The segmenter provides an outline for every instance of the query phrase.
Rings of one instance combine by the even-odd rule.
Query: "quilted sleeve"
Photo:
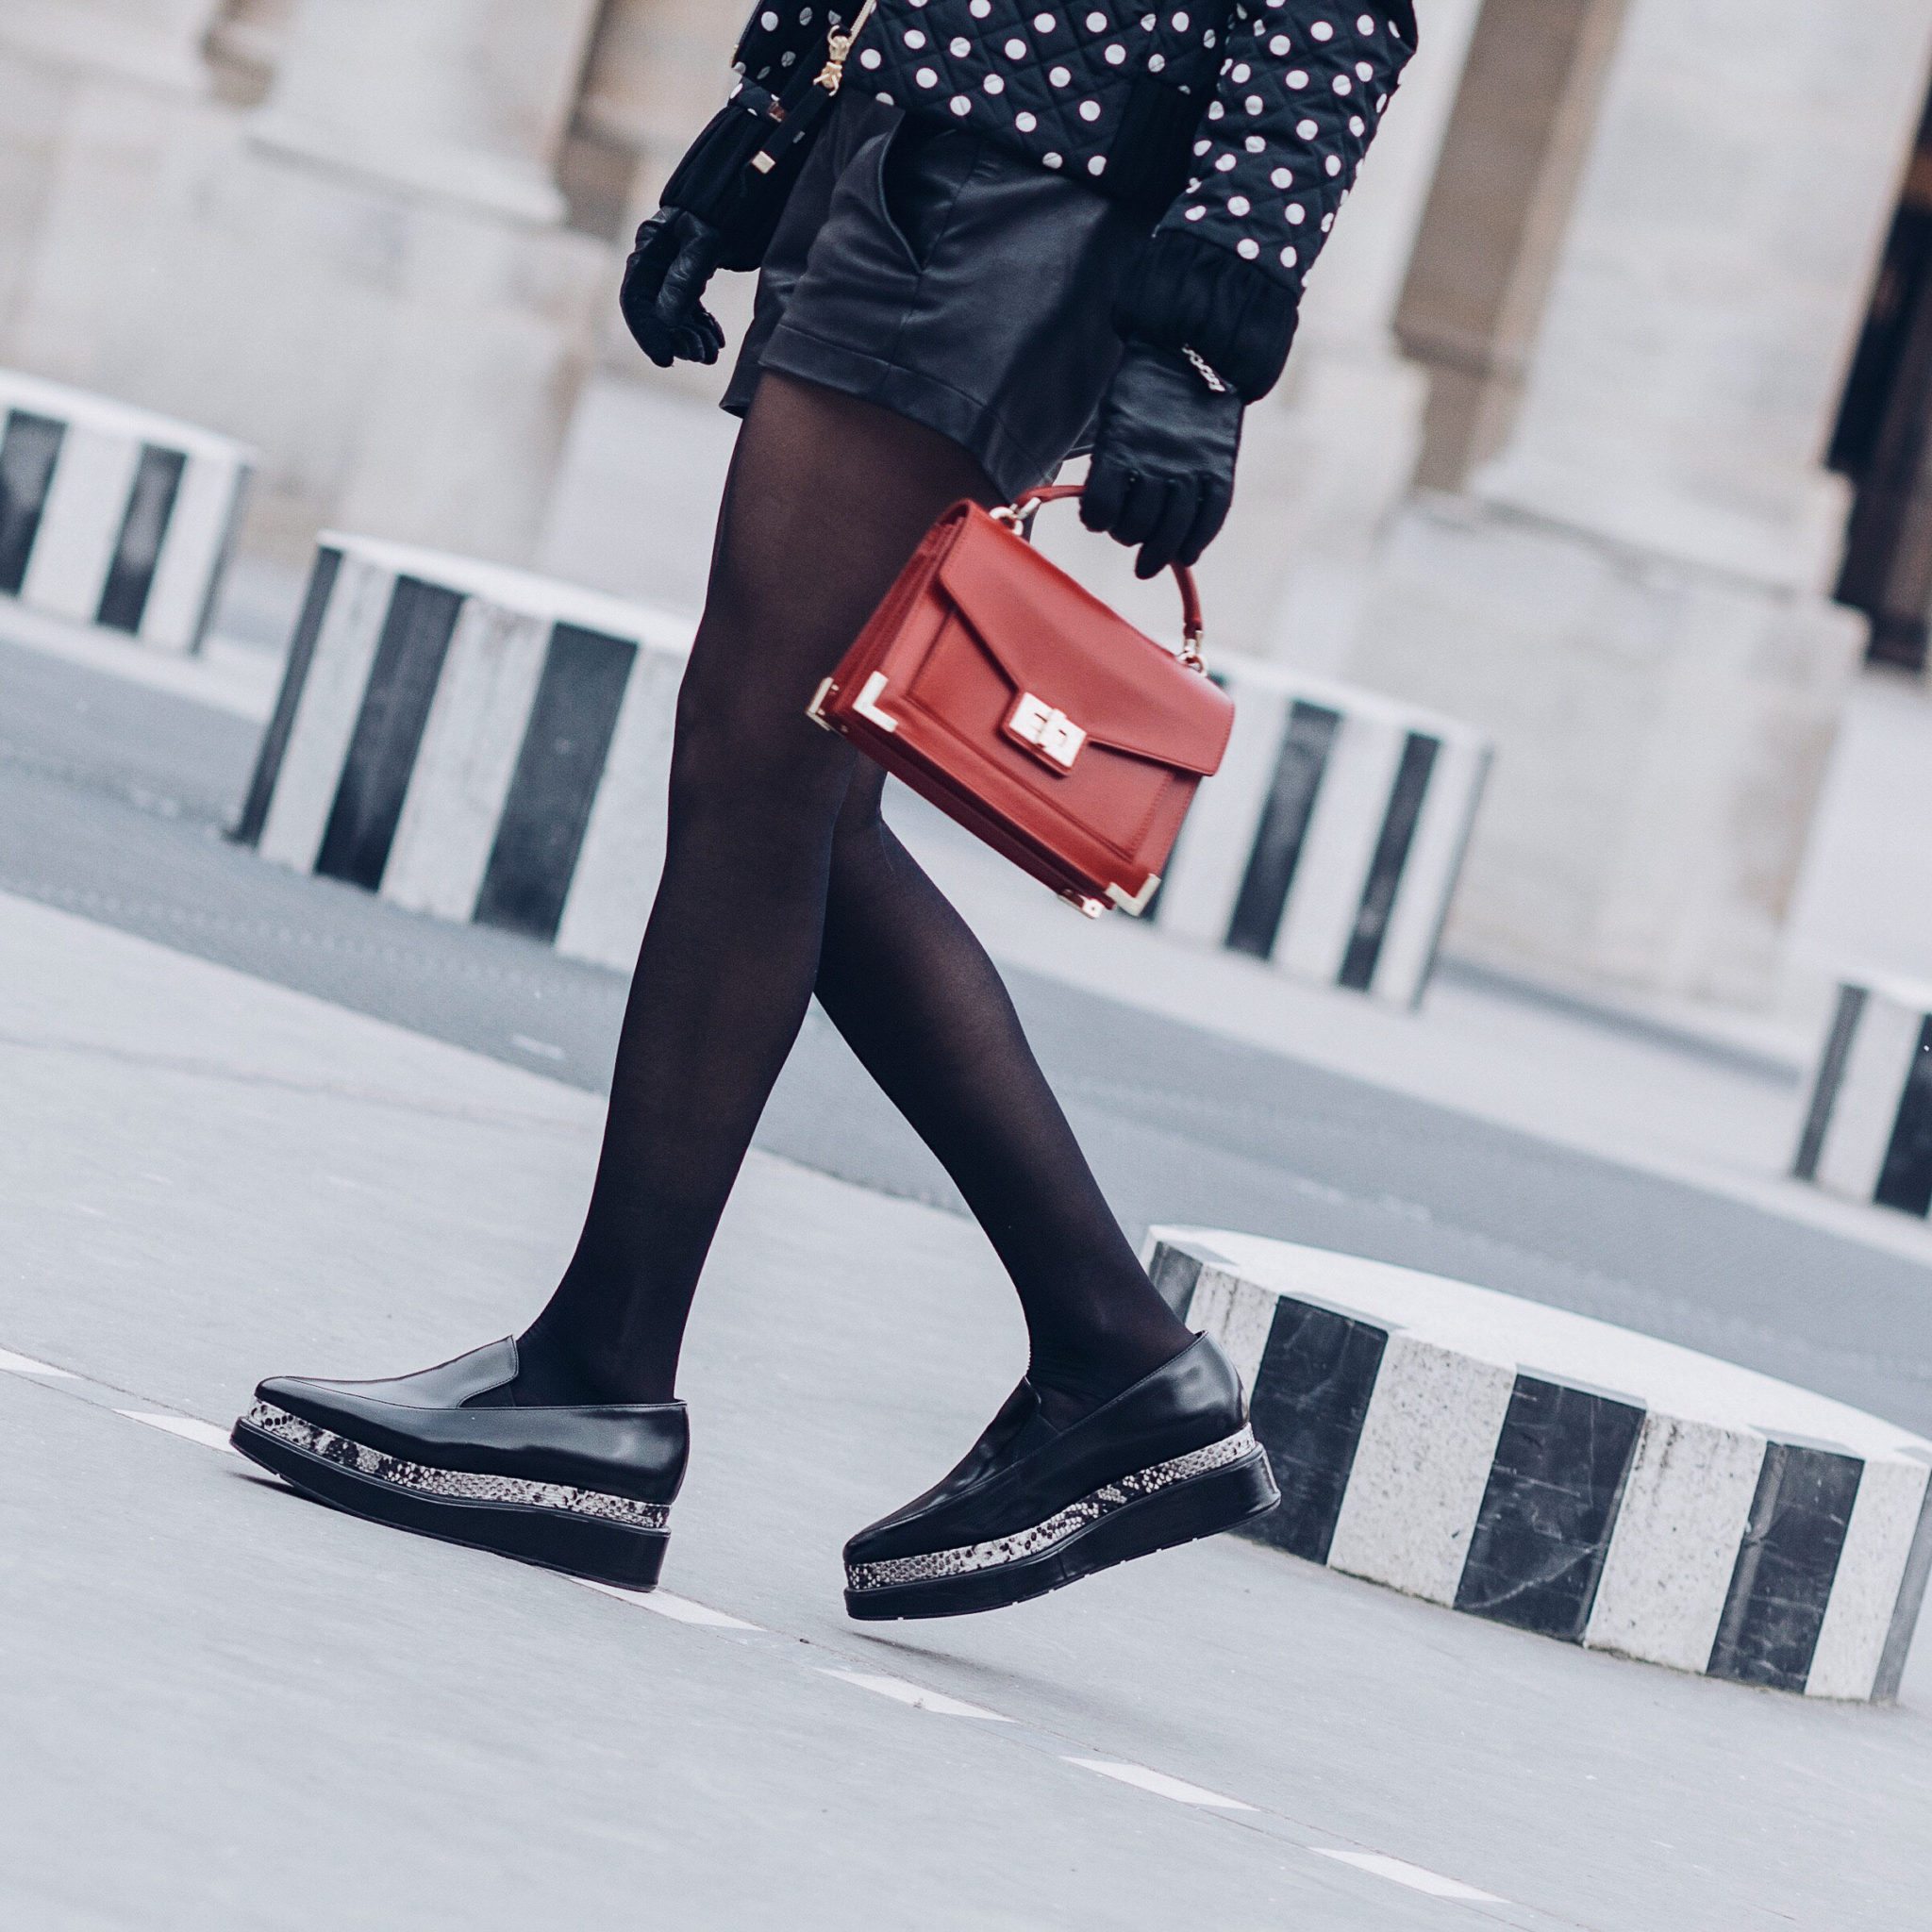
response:
[[[1151,243],[1119,297],[1114,320],[1122,335],[1170,349],[1191,348],[1248,401],[1266,393],[1279,376],[1293,337],[1303,284],[1336,219],[1417,40],[1412,0],[1376,0],[1368,11],[1339,6],[1335,0],[1235,0],[1219,81],[1192,144],[1192,179],[1158,222]]]
[[[844,10],[839,6],[826,7],[824,0],[785,0],[785,4],[774,4],[774,0],[758,0],[742,32],[732,59],[740,75],[773,92],[780,92],[800,61],[810,56],[823,65],[823,47],[828,24],[838,24]]]

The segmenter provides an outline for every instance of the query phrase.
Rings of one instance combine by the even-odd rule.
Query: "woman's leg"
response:
[[[867,764],[855,774],[836,826],[816,996],[861,1062],[946,1167],[1016,1285],[1028,1326],[1033,1379],[1050,1422],[1063,1423],[1141,1377],[1187,1345],[1191,1334],[1154,1290],[1108,1207],[1035,1058],[997,971],[965,923],[886,825],[878,809],[884,774]]]
[[[665,869],[632,984],[592,1202],[576,1253],[554,1298],[525,1340],[525,1401],[659,1400],[670,1394],[690,1300],[719,1215],[813,989],[873,1074],[947,1166],[1014,1277],[1029,1324],[1036,1378],[1072,1416],[1174,1355],[1190,1338],[1141,1271],[1027,1046],[999,976],[962,922],[885,828],[876,809],[882,774],[803,718],[805,697],[850,642],[938,511],[962,495],[991,502],[992,487],[960,448],[930,430],[826,391],[770,375],[761,383],[731,469],[707,608],[678,705]]]
[[[706,1253],[764,1104],[801,1024],[817,970],[835,822],[857,756],[804,716],[809,693],[843,653],[938,512],[964,494],[990,500],[988,481],[959,445],[898,415],[814,386],[770,375],[760,384],[733,457],[703,618],[680,693],[673,752],[665,865],[629,993],[592,1198],[577,1249],[554,1296],[522,1343],[521,1402],[656,1401],[671,1396],[684,1322]]]

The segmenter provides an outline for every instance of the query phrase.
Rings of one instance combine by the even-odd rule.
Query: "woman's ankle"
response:
[[[1055,1428],[1063,1429],[1118,1396],[1170,1361],[1196,1339],[1176,1318],[1171,1330],[1138,1329],[1129,1337],[1109,1333],[1074,1345],[1059,1341],[1034,1344],[1027,1376],[1040,1399],[1041,1415]]]
[[[512,1395],[519,1407],[586,1407],[648,1404],[672,1400],[675,1366],[664,1371],[648,1364],[613,1360],[608,1352],[582,1340],[548,1308],[516,1341],[520,1366]]]

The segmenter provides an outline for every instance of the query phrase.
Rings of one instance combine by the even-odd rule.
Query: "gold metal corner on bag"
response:
[[[870,674],[853,704],[853,710],[885,732],[896,732],[899,722],[878,708],[877,699],[887,689],[889,681],[884,673],[876,672]]]
[[[1150,874],[1138,894],[1128,895],[1118,884],[1108,884],[1108,898],[1122,911],[1137,917],[1143,914],[1160,884],[1160,874]]]
[[[824,716],[824,707],[827,700],[835,694],[837,688],[835,680],[829,676],[821,681],[806,709],[806,716],[823,729],[833,732],[835,728]]]

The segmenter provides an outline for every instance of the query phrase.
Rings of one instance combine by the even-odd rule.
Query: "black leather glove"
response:
[[[1082,521],[1090,527],[1140,549],[1135,575],[1147,579],[1175,561],[1191,566],[1220,530],[1231,503],[1243,403],[1230,387],[1217,392],[1184,356],[1130,340],[1102,401],[1094,447],[1081,503]]]
[[[715,363],[724,344],[724,330],[703,305],[700,298],[723,254],[724,241],[717,229],[684,209],[665,207],[640,226],[621,284],[620,306],[629,330],[650,360],[666,369],[677,358],[707,364]]]

